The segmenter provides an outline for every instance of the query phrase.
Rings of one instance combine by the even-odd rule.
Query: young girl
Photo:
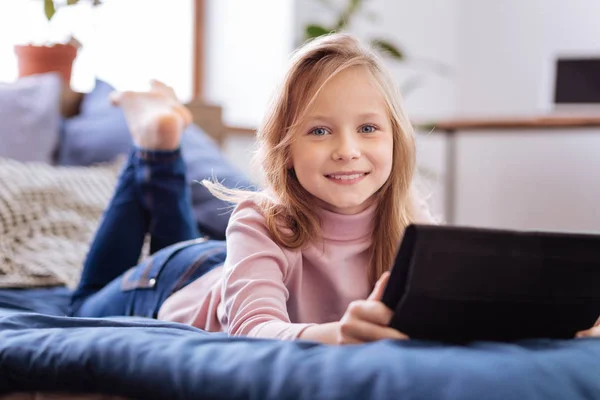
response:
[[[91,317],[135,315],[185,323],[209,331],[268,338],[314,340],[330,344],[359,343],[388,338],[403,339],[407,336],[387,326],[393,314],[380,301],[403,229],[411,222],[432,222],[412,190],[415,156],[414,132],[403,110],[396,85],[377,56],[351,36],[338,33],[312,41],[296,53],[279,92],[258,131],[259,155],[265,179],[263,192],[230,191],[215,183],[204,182],[215,194],[238,203],[228,225],[225,242],[201,239],[191,212],[190,196],[179,148],[180,133],[191,118],[170,89],[156,82],[149,93],[121,93],[113,100],[123,108],[136,145],[128,161],[88,254],[79,286],[73,294],[72,315]],[[135,268],[146,232],[151,235],[151,256]]]

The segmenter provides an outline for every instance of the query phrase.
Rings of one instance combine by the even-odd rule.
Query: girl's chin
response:
[[[326,210],[336,213],[340,214],[351,215],[359,213],[363,211],[369,207],[372,203],[372,197],[364,201],[355,201],[341,202],[337,201],[333,202],[329,202],[319,199],[319,206]]]

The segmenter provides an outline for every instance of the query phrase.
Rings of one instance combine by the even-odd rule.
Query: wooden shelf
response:
[[[185,105],[192,112],[193,122],[199,126],[221,146],[227,138],[232,135],[255,136],[256,130],[251,128],[226,125],[223,120],[223,111],[221,106],[213,104],[206,103],[200,99],[196,99]]]
[[[580,115],[551,115],[511,117],[471,118],[442,120],[434,123],[416,124],[426,129],[433,129],[433,132],[440,131],[462,131],[485,130],[503,130],[565,128],[577,128],[600,127],[600,114]]]

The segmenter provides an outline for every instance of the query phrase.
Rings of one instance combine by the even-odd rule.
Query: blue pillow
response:
[[[107,111],[114,108],[110,101],[109,96],[115,89],[113,86],[101,80],[96,79],[94,89],[89,93],[85,95],[80,106],[80,115],[97,114],[100,112]]]
[[[117,156],[128,153],[132,145],[131,137],[121,108],[111,106],[108,96],[114,89],[107,83],[97,80],[94,90],[84,96],[79,114],[75,117],[63,120],[58,155],[58,164],[70,166],[77,165],[90,165],[114,160]],[[252,187],[250,179],[234,167],[227,161],[217,145],[202,129],[195,125],[190,125],[184,132],[182,138],[182,153],[187,166],[187,174],[192,190],[192,201],[195,215],[202,233],[218,239],[224,239],[226,227],[232,210],[231,205],[216,198],[203,185],[193,182],[214,177],[229,187]]]
[[[47,73],[24,77],[12,83],[6,83],[0,82],[0,157],[13,159],[24,162],[36,161],[51,164],[54,160],[56,147],[59,140],[60,120],[60,100],[62,83],[59,75],[55,73]]]

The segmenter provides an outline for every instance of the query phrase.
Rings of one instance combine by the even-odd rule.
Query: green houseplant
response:
[[[44,6],[44,10],[47,20],[50,22],[54,16],[57,10],[61,3],[54,0],[43,0]],[[78,4],[81,0],[67,0],[64,6],[74,5]],[[102,0],[90,0],[93,6],[97,6],[102,4]]]
[[[351,24],[354,19],[360,16],[361,10],[364,4],[364,0],[349,0],[346,6],[340,10],[335,6],[331,4],[329,0],[320,0],[321,3],[338,14],[333,25],[326,25],[311,23],[304,28],[304,39],[307,40],[331,33],[346,30]],[[369,41],[373,47],[379,50],[385,55],[395,60],[403,60],[404,56],[399,47],[391,41],[381,38],[374,38]],[[377,17],[370,14],[371,20]]]
[[[341,7],[330,0],[319,0],[320,3],[335,14],[333,23],[328,25],[314,23],[310,23],[305,26],[303,32],[303,36],[304,40],[309,40],[324,35],[349,29],[354,21],[359,18],[365,18],[374,23],[378,18],[377,14],[364,14],[364,5],[369,0],[349,0]],[[449,74],[449,70],[448,66],[434,60],[424,60],[406,56],[404,49],[392,40],[376,37],[368,40],[373,48],[379,51],[381,54],[394,62],[403,62],[429,70],[435,74],[445,76]],[[425,79],[424,75],[419,74],[409,78],[400,84],[400,88],[403,94],[407,94],[419,86]]]
[[[80,45],[72,35],[66,43],[50,43],[43,45],[35,45],[31,44],[21,45],[15,45],[14,50],[17,56],[18,62],[19,77],[49,72],[58,72],[66,83],[70,83],[73,63],[77,55],[77,51]],[[43,8],[48,23],[51,23],[59,7],[77,5],[81,0],[68,0],[64,1],[46,0],[42,0]],[[102,0],[84,0],[91,3],[92,7],[102,4]]]

